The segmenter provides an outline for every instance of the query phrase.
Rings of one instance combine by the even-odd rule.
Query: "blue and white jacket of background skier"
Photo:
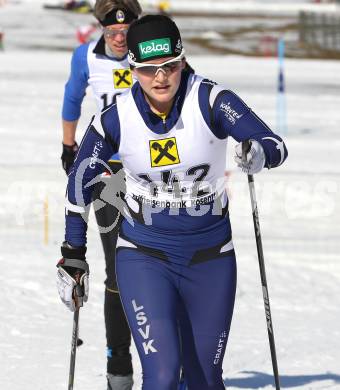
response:
[[[147,247],[149,241],[153,246],[156,241],[161,249],[168,246],[166,240],[167,232],[173,245],[174,235],[184,241],[205,233],[218,242],[223,241],[230,233],[228,213],[228,202],[225,189],[224,176],[226,165],[226,149],[228,137],[233,137],[236,141],[255,140],[262,145],[266,158],[265,167],[272,168],[281,165],[287,156],[287,149],[281,138],[270,130],[235,93],[209,80],[183,72],[180,86],[172,108],[166,119],[162,119],[151,111],[139,83],[135,83],[131,90],[117,97],[116,102],[93,118],[82,141],[74,166],[69,175],[66,210],[66,239],[71,245],[80,246],[86,244],[86,218],[91,200],[93,184],[97,182],[111,155],[118,152],[124,168],[124,175],[116,174],[111,187],[105,190],[105,200],[117,206],[124,216],[121,231],[123,237]]]
[[[86,92],[87,87],[90,86],[94,95],[98,111],[100,111],[112,103],[117,95],[132,87],[133,80],[128,61],[126,56],[120,60],[105,55],[105,42],[103,36],[100,40],[81,45],[74,51],[71,62],[71,71],[69,79],[66,84],[62,112],[62,118],[68,121],[73,121],[79,119],[81,112],[81,105]],[[109,74],[113,74],[111,79],[106,76]]]
[[[74,51],[71,62],[71,69],[70,76],[65,86],[64,98],[62,110],[62,118],[67,121],[74,121],[79,119],[81,114],[81,106],[88,86],[90,86],[96,102],[98,112],[115,101],[116,96],[131,88],[134,81],[127,58],[118,59],[108,56],[105,51],[105,42],[103,36],[99,40],[81,45]],[[112,159],[117,159],[117,156],[112,156]],[[112,77],[108,77],[111,73]]]

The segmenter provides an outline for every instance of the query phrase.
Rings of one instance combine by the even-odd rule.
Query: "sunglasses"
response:
[[[140,63],[136,63],[132,65],[132,69],[136,69],[136,71],[142,75],[146,76],[155,77],[159,72],[160,71],[167,75],[171,74],[177,71],[181,68],[182,62],[182,58],[180,58],[176,57],[160,64],[152,64],[150,63],[146,64]]]
[[[128,30],[128,28],[116,30],[111,29],[103,27],[103,33],[106,38],[115,38],[117,35],[122,34],[126,37]]]

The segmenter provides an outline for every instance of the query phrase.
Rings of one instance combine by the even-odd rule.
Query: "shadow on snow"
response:
[[[253,371],[242,371],[241,374],[246,374],[249,376],[244,378],[226,379],[224,380],[224,384],[229,387],[234,387],[244,389],[255,389],[267,386],[272,384],[274,388],[274,379],[273,375],[269,375],[265,373]],[[332,380],[337,383],[340,383],[340,375],[329,373],[324,374],[312,375],[298,375],[294,376],[284,375],[280,375],[280,383],[282,388],[287,388],[301,386],[315,382],[321,381]]]

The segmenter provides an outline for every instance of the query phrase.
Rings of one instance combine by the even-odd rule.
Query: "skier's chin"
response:
[[[127,52],[127,47],[125,46],[115,46],[111,48],[111,49],[116,56],[117,58],[121,58],[124,57]]]

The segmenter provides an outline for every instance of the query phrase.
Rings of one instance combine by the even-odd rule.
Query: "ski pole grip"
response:
[[[248,140],[246,140],[242,142],[242,158],[243,162],[246,162],[247,160],[247,154],[249,151],[251,147],[251,142]]]
[[[80,283],[81,273],[83,271],[79,270],[78,270],[75,275],[75,280],[77,284],[76,285],[74,289],[74,299],[77,307],[79,307],[83,306],[83,300],[84,292],[83,288]]]

